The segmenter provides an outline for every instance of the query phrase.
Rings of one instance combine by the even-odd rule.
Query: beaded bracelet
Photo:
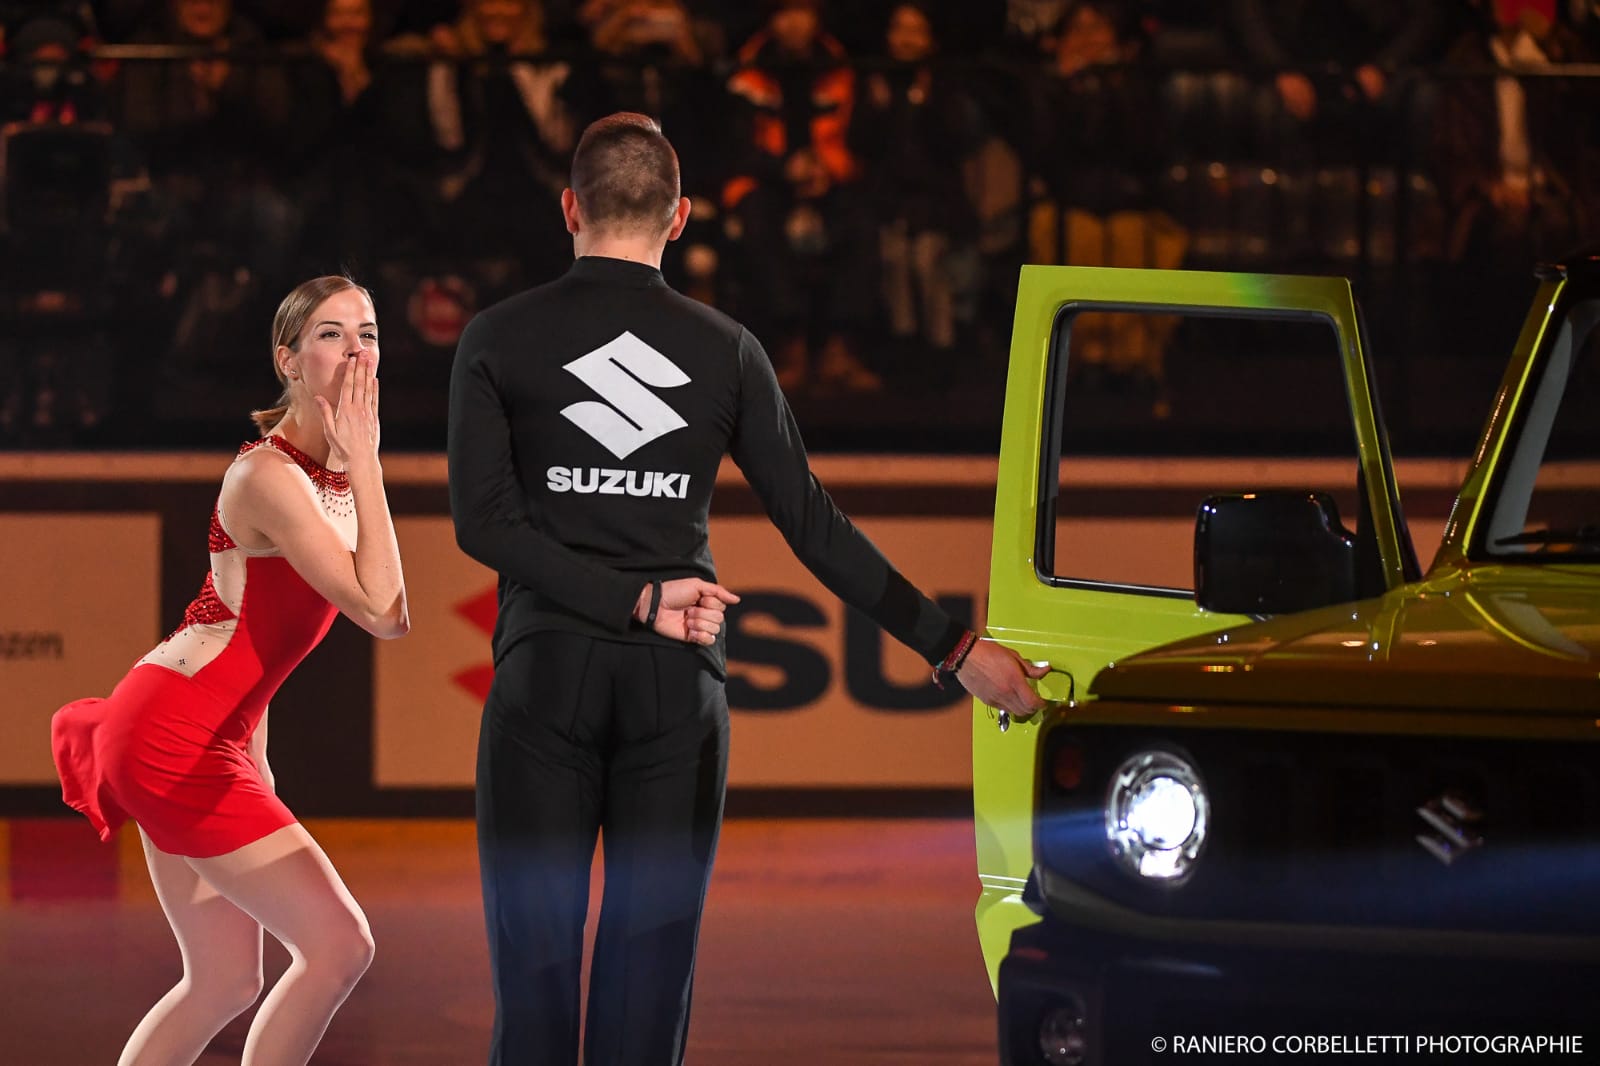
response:
[[[932,680],[939,688],[948,690],[951,686],[949,682],[953,681],[978,639],[977,634],[971,630],[967,630],[955,647],[938,666],[933,669]]]

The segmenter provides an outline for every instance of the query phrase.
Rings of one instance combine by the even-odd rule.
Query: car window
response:
[[[1541,363],[1541,378],[1530,386],[1524,412],[1499,483],[1485,547],[1489,555],[1503,558],[1600,557],[1600,416],[1600,299],[1576,302],[1553,334],[1548,355]]]
[[[1268,318],[1257,312],[1188,314],[1087,310],[1061,316],[1054,339],[1051,394],[1056,422],[1050,435],[1061,475],[1053,508],[1047,492],[1039,513],[1054,535],[1041,538],[1039,573],[1057,583],[1113,584],[1168,594],[1193,588],[1193,534],[1200,502],[1212,494],[1279,488],[1311,489],[1331,493],[1347,530],[1358,527],[1359,466],[1337,332],[1325,318]],[[1141,454],[1109,454],[1103,444],[1114,427],[1116,440],[1125,442],[1135,427]]]

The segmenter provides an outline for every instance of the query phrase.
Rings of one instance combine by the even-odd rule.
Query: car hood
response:
[[[1336,707],[1551,712],[1600,716],[1600,568],[1592,566],[1478,566],[1430,576],[1379,598],[1245,624],[1156,648],[1111,664],[1096,677],[1090,689],[1096,697],[1193,705],[1227,703]]]

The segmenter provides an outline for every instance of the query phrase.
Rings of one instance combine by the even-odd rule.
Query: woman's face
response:
[[[329,297],[316,307],[300,337],[297,351],[281,347],[278,354],[281,366],[291,381],[303,385],[311,396],[321,396],[336,408],[350,358],[366,350],[378,358],[378,335],[374,309],[368,299],[360,290],[352,288],[343,290]]]
[[[496,45],[507,45],[517,38],[527,19],[527,5],[525,0],[478,0],[471,7],[472,16],[485,43]]]
[[[888,27],[886,43],[889,57],[895,61],[905,63],[918,62],[928,57],[934,48],[931,26],[922,11],[913,6],[903,5],[894,10]]]
[[[177,25],[184,34],[200,40],[209,40],[221,36],[225,29],[231,14],[231,0],[175,0],[174,11]]]
[[[325,8],[323,27],[327,36],[333,39],[366,41],[370,36],[372,28],[372,15],[370,0],[328,0]]]

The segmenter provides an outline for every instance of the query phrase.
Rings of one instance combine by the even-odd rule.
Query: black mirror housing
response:
[[[1355,600],[1355,537],[1342,526],[1334,499],[1327,493],[1296,490],[1278,490],[1207,497],[1198,510],[1195,533],[1195,602],[1206,610],[1251,615],[1273,615]]]

